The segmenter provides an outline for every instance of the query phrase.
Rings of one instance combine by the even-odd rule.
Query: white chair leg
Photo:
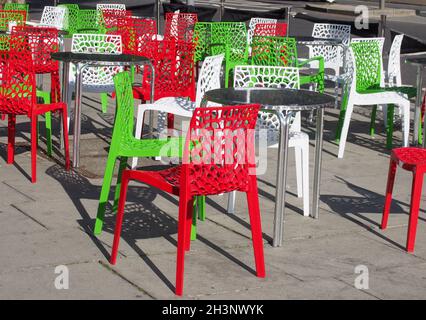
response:
[[[301,198],[303,195],[303,187],[302,158],[302,147],[298,146],[294,146],[295,156],[296,175],[297,193],[298,198]]]
[[[235,203],[236,191],[234,191],[229,193],[228,194],[228,198],[227,213],[230,214],[234,214],[235,210]]]
[[[138,106],[137,109],[137,117],[135,133],[135,137],[138,139],[142,138],[141,137],[143,125],[144,115],[144,110],[143,106]],[[137,157],[133,157],[132,159],[131,168],[134,169],[137,167],[138,159]]]
[[[403,146],[406,147],[408,146],[409,135],[410,115],[410,103],[407,99],[407,102],[403,105],[401,106],[402,110],[403,122],[402,120],[403,129],[402,127],[403,135]]]
[[[353,109],[353,103],[350,101],[348,101],[347,107],[345,115],[341,133],[340,141],[339,145],[338,158],[343,158],[348,132],[351,116]]]
[[[378,108],[381,107],[382,112],[383,116],[383,124],[386,129],[387,125],[387,104],[383,105],[379,105]],[[393,121],[393,119],[390,120]]]
[[[303,170],[302,168],[303,184],[303,212],[304,216],[309,216],[310,212],[309,199],[310,199],[309,194],[309,141],[306,142],[300,150],[301,150],[302,158]]]

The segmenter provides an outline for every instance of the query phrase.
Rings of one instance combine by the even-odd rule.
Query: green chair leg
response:
[[[193,214],[193,218],[191,230],[191,234],[190,238],[192,242],[193,241],[196,240],[197,234],[197,215],[195,214]],[[195,213],[198,206],[198,209],[199,211],[198,202],[199,195],[197,198],[196,196],[193,205],[194,208],[193,213]]]
[[[52,154],[52,135],[51,116],[51,112],[47,112],[45,115],[46,138],[47,144],[47,153],[50,157]],[[43,103],[45,104],[49,104],[51,103],[50,92],[45,91],[37,90],[37,97],[43,99]]]
[[[102,231],[105,212],[106,206],[108,202],[108,199],[110,191],[113,174],[114,169],[116,160],[116,154],[110,150],[105,171],[102,187],[100,196],[99,203],[96,220],[95,224],[94,233],[96,235],[100,234]]]
[[[102,112],[105,113],[107,112],[108,102],[108,97],[107,93],[101,93],[100,96],[101,98]]]
[[[371,116],[370,129],[370,135],[372,138],[375,134],[375,125],[377,110],[377,106],[376,104],[373,108]]]
[[[392,149],[393,136],[394,122],[394,105],[392,104],[393,105],[388,105],[387,116],[386,132],[387,134],[386,146],[388,149]]]
[[[418,144],[421,145],[423,144],[422,139],[423,141],[423,124],[421,120],[422,117],[420,117],[419,122],[418,139]]]
[[[205,216],[206,218],[205,211],[205,203],[206,197],[204,196],[198,196],[197,199],[198,215],[198,219],[202,220],[200,221],[205,221]]]
[[[127,162],[128,158],[126,157],[121,157],[120,162],[116,185],[115,190],[113,208],[113,212],[116,212],[118,207],[118,203],[120,195],[121,185],[122,178],[122,174],[127,165]]]

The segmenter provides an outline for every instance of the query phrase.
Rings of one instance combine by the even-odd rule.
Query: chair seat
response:
[[[404,147],[402,148],[397,148],[392,150],[392,154],[391,156],[393,160],[397,162],[397,164],[401,166],[405,169],[411,171],[419,167],[426,167],[426,149],[413,147]]]
[[[415,87],[407,86],[395,86],[393,87],[372,87],[357,93],[363,94],[367,94],[385,92],[393,92],[405,94],[410,98],[415,97],[417,91]]]

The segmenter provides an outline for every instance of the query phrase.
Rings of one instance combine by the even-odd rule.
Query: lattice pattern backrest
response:
[[[97,10],[87,9],[79,10],[78,15],[76,32],[81,33],[104,33],[106,30],[102,23],[102,15],[101,11]]]
[[[116,104],[117,102],[116,115],[113,131],[113,135],[114,139],[119,135],[122,143],[129,139],[133,139],[134,113],[134,101],[132,89],[132,85],[131,78],[128,72],[120,72],[115,75],[113,79],[115,88],[116,96]]]
[[[79,53],[108,54],[122,54],[122,41],[120,35],[85,34],[73,34],[72,40],[71,51]],[[113,81],[112,77],[123,68],[116,66],[106,66],[104,67],[89,67],[84,69],[82,74],[83,84],[99,85],[112,85]]]
[[[127,10],[103,9],[105,10],[100,10],[102,19],[101,24],[105,27],[107,31],[116,30],[117,30],[118,24],[118,19],[132,16],[132,12]]]
[[[196,107],[200,107],[201,102],[205,92],[211,90],[220,88],[221,84],[220,77],[224,55],[220,53],[220,55],[206,57],[203,62],[198,80],[197,86],[196,99]]]
[[[388,78],[389,86],[402,86],[401,73],[400,59],[401,45],[404,37],[403,33],[399,35],[396,35],[392,43],[389,55],[388,66]]]
[[[65,25],[69,28],[65,30],[67,30],[69,35],[71,35],[77,32],[77,24],[78,18],[79,8],[78,4],[61,4],[57,6],[59,7],[63,7],[67,8],[67,11],[65,15]]]
[[[181,178],[181,188],[189,189],[190,195],[206,195],[223,193],[235,190],[242,191],[248,191],[250,174],[255,174],[254,169],[255,162],[254,137],[254,130],[260,105],[246,105],[243,106],[196,108],[191,119],[184,154]]]
[[[42,16],[40,21],[40,25],[53,27],[61,30],[65,30],[69,27],[65,24],[66,20],[65,17],[67,14],[67,10],[69,10],[65,7],[61,7],[45,6],[43,10]]]
[[[277,19],[265,18],[255,17],[250,19],[249,26],[247,33],[247,39],[248,45],[251,45],[252,41],[252,36],[253,38],[255,28],[258,23],[264,23],[273,24],[277,23],[278,20]]]
[[[297,66],[297,51],[296,42],[294,38],[286,37],[272,37],[254,36],[252,43],[252,64],[256,65],[271,66],[288,66],[293,67]]]
[[[279,22],[275,23],[257,23],[253,32],[253,36],[277,36],[282,37],[286,36],[287,30],[287,23],[284,23]]]
[[[154,67],[155,73],[155,100],[165,97],[190,97],[193,101],[195,97],[194,56],[194,47],[193,43],[180,41],[168,40],[152,40],[137,46],[140,54],[150,59]],[[149,69],[145,67],[144,74],[144,81],[143,88],[147,96],[149,96],[149,85],[151,78]]]
[[[381,82],[381,55],[379,45],[376,41],[369,41],[367,42],[355,42],[351,43],[351,47],[355,65],[356,79],[356,92],[362,92],[373,87],[379,87]]]
[[[14,114],[31,114],[32,106],[35,105],[36,94],[35,75],[33,66],[32,55],[29,43],[27,37],[15,35],[10,35],[10,48],[8,54],[4,50],[0,55],[2,60],[0,64],[5,66],[1,72],[2,90],[0,90],[0,112]]]
[[[0,31],[7,31],[9,26],[9,22],[13,22],[12,21],[17,23],[17,25],[22,25],[25,23],[27,15],[26,11],[2,10],[0,10]]]
[[[21,11],[25,11],[27,14],[28,17],[29,5],[30,4],[22,3],[5,3],[3,7],[3,10],[8,10]]]
[[[177,13],[169,12],[165,14],[165,26],[164,37],[167,39],[171,39],[187,41],[193,41],[194,28],[195,24],[199,21],[196,13]]]
[[[49,27],[18,26],[12,28],[12,34],[27,37],[28,42],[31,51],[34,64],[34,69],[36,73],[44,73],[59,72],[59,63],[51,58],[51,53],[58,52],[60,48],[58,33],[58,29]]]
[[[124,4],[112,4],[108,3],[104,4],[100,3],[96,5],[96,9],[99,10],[116,10],[125,11],[126,9],[126,5]]]
[[[152,40],[154,35],[157,33],[157,29],[156,20],[152,18],[139,17],[131,16],[132,17],[126,16],[117,19],[117,32],[115,33],[122,35],[123,49],[123,53],[132,54],[137,54],[138,50],[138,43],[142,47],[147,43],[145,42]]]

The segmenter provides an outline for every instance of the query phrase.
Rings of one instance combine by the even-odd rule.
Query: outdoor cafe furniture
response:
[[[107,31],[102,21],[102,15],[101,11],[93,9],[80,9],[78,12],[76,27],[75,26],[76,33],[87,33],[92,34],[94,33],[103,34]]]
[[[293,117],[295,112],[317,110],[314,176],[312,209],[311,216],[318,219],[319,205],[321,166],[323,137],[323,120],[324,108],[333,106],[334,101],[333,97],[325,94],[312,91],[304,90],[273,88],[223,88],[206,92],[201,106],[205,106],[208,101],[226,105],[259,103],[262,107],[262,111],[268,112],[272,112],[277,116],[280,126],[280,136],[278,154],[278,161],[277,180],[275,197],[276,201],[275,208],[273,246],[282,246],[283,228],[283,223],[285,207],[285,196],[286,176],[288,155],[289,127],[290,121]]]
[[[277,19],[269,18],[256,17],[252,17],[249,22],[249,25],[247,31],[247,44],[250,48],[252,42],[252,38],[254,34],[255,29],[257,24],[261,23],[268,24],[275,24],[279,21]]]
[[[29,4],[23,3],[8,3],[10,2],[3,4],[3,10],[23,11],[25,11],[28,18]]]
[[[354,105],[359,105],[363,106],[372,105],[391,105],[389,109],[393,111],[393,105],[398,105],[401,109],[403,120],[403,145],[407,147],[409,135],[410,102],[406,94],[395,87],[384,87],[383,84],[381,68],[382,60],[381,49],[378,41],[371,40],[352,42],[349,51],[349,57],[352,68],[352,83],[350,87],[347,99],[342,106],[340,119],[344,118],[341,131],[339,145],[338,158],[343,158],[349,126]],[[393,122],[393,112],[390,117],[388,114],[388,123]],[[388,128],[388,140],[392,138],[391,132]]]
[[[16,23],[17,25],[21,25],[25,23],[27,19],[27,15],[26,11],[2,10],[0,10],[0,32],[4,33],[8,31],[9,29],[9,23],[12,22]]]
[[[28,43],[28,37],[14,34],[10,36],[10,50],[0,52],[0,81],[1,85],[0,96],[0,113],[8,115],[8,130],[7,163],[14,163],[14,154],[16,127],[16,116],[21,115],[25,115],[30,119],[31,127],[31,180],[34,184],[37,179],[36,171],[37,149],[38,133],[37,126],[38,116],[51,112],[59,111],[62,115],[65,152],[65,167],[69,170],[69,157],[67,119],[67,107],[65,103],[55,101],[41,104],[37,103],[36,90],[36,70],[33,58],[33,54]]]
[[[150,60],[141,56],[121,54],[89,53],[61,52],[51,54],[53,59],[64,62],[63,65],[63,83],[67,83],[69,76],[71,62],[76,66],[75,70],[76,88],[75,87],[76,94],[74,114],[74,122],[73,157],[73,167],[79,167],[80,161],[80,143],[81,121],[81,102],[82,86],[83,80],[82,75],[85,69],[91,67],[129,67],[137,65],[143,67],[146,65],[151,66]],[[70,101],[70,96],[68,91],[68,86],[62,86],[63,91],[62,95],[64,101]],[[153,85],[150,90],[153,94]]]
[[[66,30],[67,28],[65,22],[67,21],[66,17],[67,13],[67,7],[61,7],[45,6],[43,10],[40,22],[35,22],[27,21],[26,24],[34,26],[44,26],[51,27],[55,28],[59,30]]]
[[[64,36],[66,37],[72,37],[73,33],[77,33],[77,23],[79,11],[79,5],[77,4],[61,4],[57,6],[66,8],[65,23],[65,30],[68,33]]]
[[[197,14],[193,13],[174,13],[168,12],[170,13],[165,13],[165,17],[164,38],[167,39],[172,39],[185,41],[189,42],[193,41],[194,28],[198,20]]]
[[[283,22],[278,22],[274,23],[257,23],[255,26],[254,33],[253,31],[253,36],[278,36],[282,37],[287,35],[287,30],[288,24]]]
[[[285,67],[255,66],[237,66],[234,71],[234,88],[247,88],[270,87],[296,89],[300,89],[299,68]],[[288,143],[290,148],[294,148],[295,152],[297,187],[297,195],[299,198],[303,197],[303,215],[309,217],[309,135],[301,131],[301,117],[300,112],[296,112],[293,120],[290,126],[289,141]],[[266,142],[267,147],[277,148],[279,140],[279,121],[276,115],[266,112],[259,112],[256,130],[266,130]],[[228,213],[234,213],[235,201],[235,191],[229,195],[228,208]],[[260,141],[258,145],[266,143],[265,141]]]
[[[99,10],[103,11],[104,10],[111,10],[122,11],[126,11],[126,6],[127,5],[118,3],[119,4],[111,3],[99,3],[96,5],[96,9]]]
[[[407,252],[413,252],[415,244],[417,226],[422,189],[424,174],[426,170],[426,149],[411,147],[393,149],[391,153],[385,201],[381,225],[381,229],[386,229],[388,222],[389,214],[391,206],[393,188],[396,172],[398,166],[413,173],[409,219],[406,247]]]
[[[256,122],[259,105],[247,105],[242,106],[196,108],[190,123],[185,145],[182,165],[158,171],[124,170],[123,175],[114,235],[114,240],[110,262],[115,265],[117,256],[126,199],[126,194],[129,181],[134,180],[148,184],[165,192],[170,193],[179,197],[176,282],[175,293],[179,296],[183,294],[184,271],[184,260],[185,252],[190,250],[190,235],[193,216],[193,197],[215,195],[236,190],[246,193],[251,227],[256,269],[256,275],[261,278],[265,277],[265,271],[261,223],[254,157],[254,140],[252,136]],[[117,99],[127,101],[131,99],[130,76],[125,74],[119,74],[114,78],[117,84]],[[236,145],[230,143],[229,135],[238,132],[238,136],[232,138],[245,141]],[[214,136],[215,143],[204,140],[210,135]],[[230,163],[229,157],[235,160]],[[218,147],[223,152],[217,151]],[[218,156],[213,159],[212,155]],[[118,87],[123,87],[122,91]]]

